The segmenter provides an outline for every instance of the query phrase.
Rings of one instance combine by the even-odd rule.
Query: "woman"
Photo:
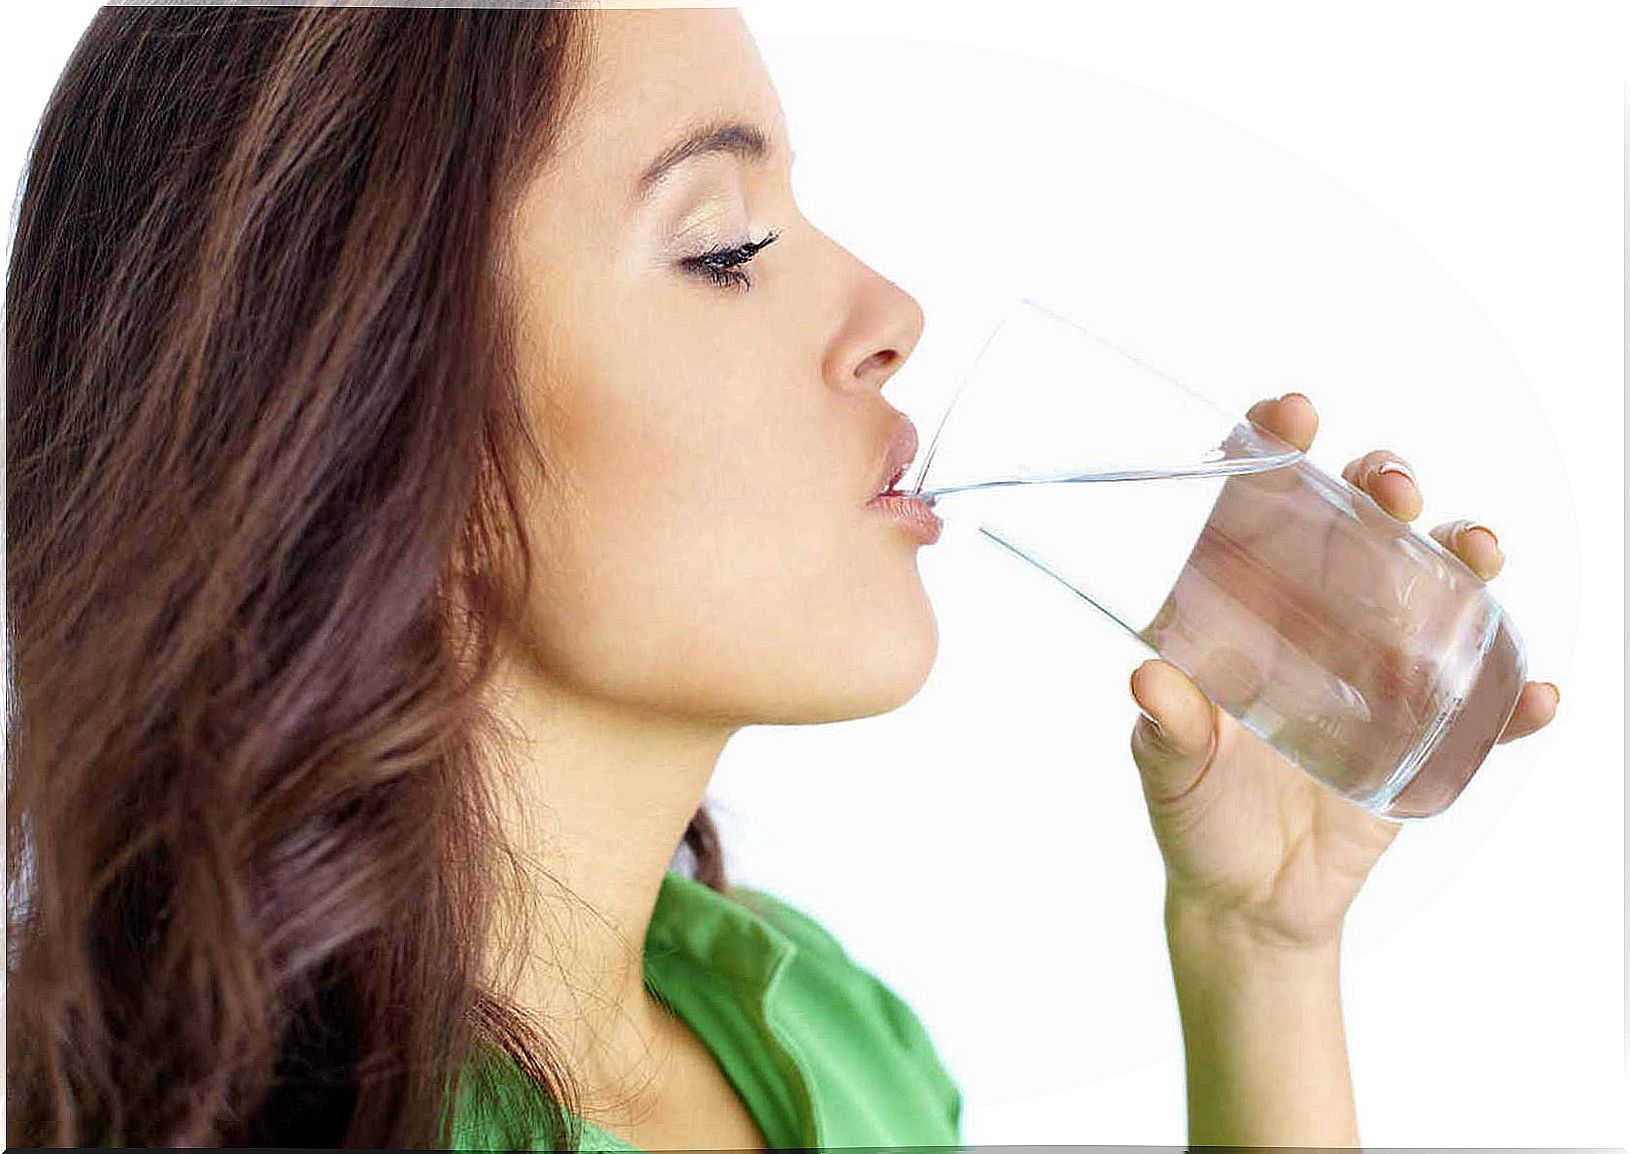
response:
[[[908,533],[865,506],[911,436],[879,391],[920,337],[918,304],[801,217],[788,181],[793,150],[775,93],[738,12],[523,10],[104,8],[78,47],[42,119],[20,208],[7,301],[10,607],[15,691],[7,845],[14,895],[9,1010],[10,1139],[14,1144],[711,1147],[955,1144],[961,1099],[916,1015],[815,922],[773,895],[729,886],[702,796],[720,751],[744,724],[837,721],[894,709],[923,684],[938,642]],[[1335,975],[1343,911],[1398,827],[1345,804],[1238,727],[1173,666],[1150,660],[1131,677],[1142,720],[1131,741],[1168,875],[1167,924],[1187,1050],[1191,1139],[1252,1144],[1356,1143]],[[1346,469],[1395,517],[1415,517],[1421,498],[1394,455],[1377,450]],[[1293,393],[1251,415],[1305,449],[1317,425],[1312,404]],[[1432,532],[1487,578],[1502,564],[1493,536],[1457,522]],[[1526,686],[1506,740],[1550,720],[1555,687]]]

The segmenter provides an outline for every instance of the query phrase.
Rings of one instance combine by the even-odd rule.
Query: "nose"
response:
[[[852,256],[856,271],[837,339],[832,344],[829,356],[829,377],[840,389],[879,389],[903,364],[921,338],[925,320],[923,310],[914,296]]]

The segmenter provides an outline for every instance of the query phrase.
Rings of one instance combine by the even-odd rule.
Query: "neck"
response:
[[[538,1019],[584,1086],[620,1085],[647,1060],[657,1039],[673,1037],[672,1022],[644,987],[643,944],[662,881],[734,726],[674,717],[574,692],[530,669],[508,662],[494,686],[494,701],[510,732],[494,785],[504,834],[521,865],[523,891],[501,904],[488,964],[493,989]]]

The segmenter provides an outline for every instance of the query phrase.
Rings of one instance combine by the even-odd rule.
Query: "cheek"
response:
[[[768,649],[787,642],[786,604],[803,600],[805,615],[834,616],[829,604],[812,605],[803,590],[839,588],[843,559],[833,545],[837,535],[831,497],[800,483],[801,496],[781,493],[789,461],[802,467],[825,451],[810,443],[810,416],[776,404],[765,385],[727,376],[654,372],[652,366],[628,366],[617,376],[614,362],[574,398],[560,398],[539,436],[555,472],[532,518],[539,553],[538,582],[532,593],[537,641],[560,672],[618,695],[671,694],[679,680],[707,693],[762,666]]]
[[[558,468],[533,519],[538,558],[531,645],[553,674],[597,695],[649,707],[743,720],[802,721],[863,715],[909,697],[925,675],[938,639],[910,550],[895,528],[872,520],[856,501],[855,444],[842,436],[855,427],[808,374],[730,373],[635,363],[604,355],[591,385],[557,407],[540,441]]]

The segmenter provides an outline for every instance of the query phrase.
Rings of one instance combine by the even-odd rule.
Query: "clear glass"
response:
[[[1357,805],[1394,819],[1426,817],[1444,810],[1464,790],[1514,711],[1526,674],[1524,643],[1484,583],[1458,557],[1381,509],[1367,493],[1315,467],[1298,449],[1246,418],[1233,418],[1194,390],[1055,311],[1026,299],[992,332],[931,438],[912,490],[952,524],[975,523],[983,536],[1065,585],[1163,659],[1184,670],[1217,705],[1315,779]]]

